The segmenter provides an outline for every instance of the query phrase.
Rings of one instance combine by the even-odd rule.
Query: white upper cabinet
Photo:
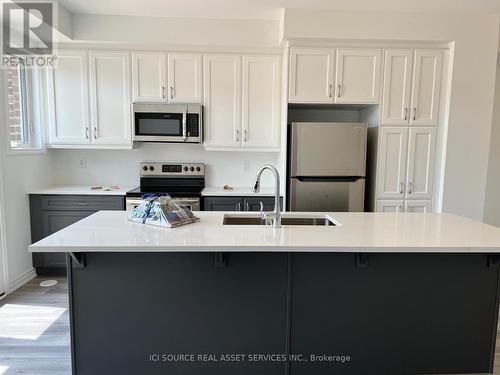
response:
[[[442,59],[442,51],[439,49],[430,49],[428,50],[416,50],[415,56],[413,80],[411,124],[416,125],[438,125],[440,91],[441,83]]]
[[[241,56],[237,55],[210,55],[205,55],[204,70],[204,111],[205,145],[211,147],[239,147],[241,143],[241,99],[242,89],[241,66]]]
[[[147,52],[132,53],[132,69],[133,91],[133,102],[159,102],[166,101],[166,78],[165,61],[166,57],[165,53]]]
[[[48,145],[69,144],[86,144],[90,142],[88,85],[88,56],[86,51],[74,51],[60,50],[58,54],[57,66],[50,72],[48,80],[49,95],[52,100],[49,106],[50,114],[50,120],[48,132]]]
[[[198,53],[168,53],[168,83],[167,87],[168,91],[168,100],[173,103],[202,103],[202,55]]]
[[[294,48],[290,48],[290,68],[289,103],[330,103],[334,102],[333,93],[335,62],[335,49]]]
[[[385,57],[382,116],[382,123],[389,125],[398,125],[409,124],[410,116],[412,78],[413,60],[413,50],[401,49],[386,50]]]
[[[381,70],[382,50],[378,49],[348,49],[342,48],[337,50],[337,65],[336,74],[335,101],[338,103],[378,103],[380,95],[380,82]]]
[[[280,140],[281,102],[281,60],[279,56],[243,56],[243,80],[242,111],[242,147],[279,147]]]
[[[407,151],[408,149],[408,128],[402,127],[382,127],[380,131],[379,156],[378,167],[377,186],[378,198],[384,198],[401,199],[405,197],[406,183]]]
[[[409,129],[408,159],[407,176],[407,191],[406,198],[432,199],[433,191],[435,160],[436,144],[437,128],[433,127],[417,127]]]
[[[92,143],[110,145],[131,145],[131,111],[130,78],[130,58],[128,53],[120,52],[90,52],[90,59],[91,111],[92,124],[91,128],[92,138]]]

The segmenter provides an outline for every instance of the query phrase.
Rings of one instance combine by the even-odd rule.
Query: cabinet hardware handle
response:
[[[246,128],[244,131],[244,141],[247,142],[248,138],[248,131]]]
[[[408,111],[408,107],[405,107],[404,110],[404,120],[407,121]]]
[[[412,182],[409,182],[408,187],[408,193],[409,195],[412,194]]]
[[[332,98],[332,84],[329,84],[329,97]]]
[[[165,99],[165,86],[162,86],[162,98]]]
[[[97,139],[98,137],[98,129],[96,125],[94,128],[94,139]]]
[[[413,121],[417,120],[416,119],[417,109],[415,106],[413,109]]]
[[[337,97],[340,98],[341,98],[341,84],[338,84],[338,93]]]
[[[246,202],[246,211],[250,211],[250,207],[248,202]]]
[[[183,141],[186,142],[187,140],[187,115],[186,108],[182,116],[182,131]]]
[[[236,142],[239,142],[239,130],[236,130]]]
[[[89,127],[86,127],[85,132],[85,137],[88,141],[89,137]]]
[[[84,206],[88,205],[88,202],[77,202],[77,205]]]
[[[236,209],[237,211],[241,211],[241,204],[239,201],[236,205]]]
[[[173,99],[173,86],[171,86],[170,89],[170,99]]]
[[[404,191],[404,183],[402,182],[400,182],[400,194],[402,195]]]
[[[258,202],[260,203],[260,211],[262,214],[264,210],[264,206],[262,201]]]

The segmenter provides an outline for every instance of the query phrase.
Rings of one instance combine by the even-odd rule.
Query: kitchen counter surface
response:
[[[220,212],[195,212],[200,219],[197,223],[171,229],[145,225],[127,220],[127,213],[123,211],[100,211],[43,239],[29,247],[31,252],[219,252],[241,252],[251,251],[260,252],[298,252],[302,251],[321,252],[388,252],[395,253],[418,252],[473,253],[500,253],[500,228],[492,226],[451,214],[393,213],[334,213],[328,214],[339,226],[284,226],[279,229],[263,226],[223,225],[224,214],[235,214]],[[285,215],[309,215],[293,212]],[[236,215],[256,215],[249,212]]]
[[[201,194],[204,196],[244,196],[251,197],[270,196],[274,197],[275,192],[273,188],[261,188],[260,192],[256,193],[252,192],[252,187],[234,187],[233,190],[226,190],[222,187],[205,187]]]
[[[91,186],[71,186],[57,186],[41,189],[29,191],[28,194],[56,195],[120,195],[124,196],[128,191],[133,189],[138,186],[123,186],[119,185],[115,187],[116,186],[102,185],[94,185],[102,187],[101,189],[91,189]]]

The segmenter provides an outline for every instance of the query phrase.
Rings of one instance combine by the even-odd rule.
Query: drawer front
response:
[[[124,210],[124,197],[120,196],[101,196],[79,195],[45,195],[41,197],[41,210],[48,210],[83,211],[115,210]]]
[[[245,198],[245,211],[261,211],[261,209],[264,211],[273,211],[275,204],[275,197],[252,197],[250,198]],[[282,211],[283,209],[282,202],[282,198],[280,198],[280,207]]]
[[[205,197],[204,202],[204,211],[244,211],[244,201],[242,197]]]

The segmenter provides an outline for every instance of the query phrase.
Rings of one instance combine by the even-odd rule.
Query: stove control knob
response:
[[[143,170],[146,171],[148,170],[148,167],[147,166],[143,166]]]
[[[186,173],[188,171],[188,167],[186,166],[185,165],[183,169]]]
[[[198,165],[198,167],[196,167],[196,171],[199,172],[201,171],[201,169]]]
[[[149,169],[150,171],[154,171],[154,166],[150,166]]]
[[[191,173],[192,172],[194,171],[194,167],[192,165],[190,168]]]

